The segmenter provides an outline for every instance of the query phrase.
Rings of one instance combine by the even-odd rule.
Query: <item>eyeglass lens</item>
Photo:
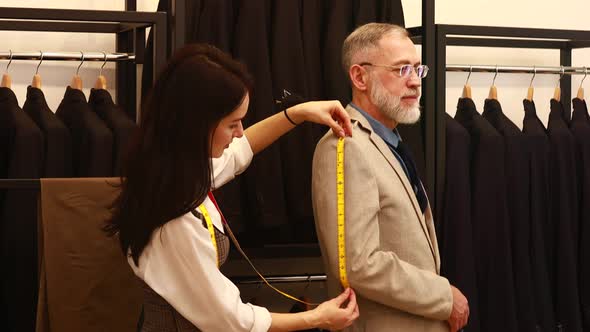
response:
[[[424,66],[426,65],[421,65],[414,67],[413,66],[408,64],[409,65],[405,65],[400,68],[400,76],[405,77],[407,77],[411,75],[413,70],[415,70],[418,77],[423,79],[426,75],[428,71],[428,67]]]

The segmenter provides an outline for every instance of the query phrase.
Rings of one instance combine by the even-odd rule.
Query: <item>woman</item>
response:
[[[144,282],[144,321],[141,331],[284,331],[315,328],[340,329],[350,325],[359,314],[354,292],[348,288],[339,296],[309,311],[292,314],[269,313],[265,308],[242,303],[237,287],[219,271],[218,266],[226,259],[229,242],[224,233],[223,218],[210,194],[211,189],[218,188],[246,169],[252,157],[302,121],[311,121],[328,125],[340,136],[351,133],[350,120],[338,101],[303,103],[267,118],[244,131],[241,123],[247,112],[252,83],[244,67],[213,46],[191,45],[179,50],[158,78],[144,106],[138,133],[127,156],[127,161],[122,174],[122,192],[115,203],[113,216],[106,228],[111,235],[117,234],[124,252],[128,254],[128,261],[136,275]]]

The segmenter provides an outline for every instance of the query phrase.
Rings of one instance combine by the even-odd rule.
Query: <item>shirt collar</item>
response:
[[[394,148],[398,147],[399,143],[402,139],[397,129],[395,128],[392,130],[388,128],[380,122],[372,117],[352,102],[349,104],[365,117],[370,124],[374,132],[379,136],[390,146]]]

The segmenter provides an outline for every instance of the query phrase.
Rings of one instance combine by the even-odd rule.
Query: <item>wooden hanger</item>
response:
[[[10,54],[9,62],[8,63],[5,72],[2,77],[1,84],[0,82],[0,87],[11,88],[11,77],[9,73],[8,75],[8,70],[12,61],[12,52],[13,51],[9,50]]]
[[[492,84],[489,91],[488,99],[497,100],[497,89],[495,85],[495,81],[498,74],[498,66],[496,66],[496,71],[493,80]]]
[[[560,87],[556,87],[554,91],[553,99],[557,100],[555,101],[560,101]]]
[[[587,75],[587,67],[584,67],[584,76],[580,83],[580,86],[577,93],[577,98],[583,100],[584,100],[584,92],[583,83]]]
[[[40,51],[40,61],[38,65],[37,66],[35,74],[33,77],[32,83],[31,86],[35,88],[41,89],[41,77],[38,72],[39,70],[39,68],[43,60],[43,53],[44,52]]]
[[[471,99],[472,98],[471,89],[470,85],[468,84],[472,71],[472,66],[470,66],[470,70],[465,84],[463,88],[462,94],[462,98],[467,98]]]
[[[556,89],[555,87],[553,99],[557,100],[555,101],[560,101],[561,92],[560,87],[560,81],[564,74],[564,68],[562,65],[561,69],[561,73],[559,78],[557,82]]]
[[[72,78],[70,85],[71,88],[73,89],[82,90],[83,85],[82,84],[82,80],[80,76],[79,75],[79,70],[82,65],[84,62],[84,54],[85,53],[81,52],[82,56],[81,57],[81,62],[77,68],[76,72]]]
[[[102,52],[104,56],[104,61],[100,69],[99,75],[95,83],[94,88],[97,89],[107,89],[107,82],[106,78],[102,75],[102,71],[107,61],[107,56],[105,52]]]
[[[533,100],[534,91],[533,82],[536,75],[536,67],[534,67],[533,77],[532,77],[527,93],[526,101],[527,100],[532,102]]]
[[[11,76],[9,74],[5,74],[2,76],[2,80],[0,84],[0,87],[11,88]]]

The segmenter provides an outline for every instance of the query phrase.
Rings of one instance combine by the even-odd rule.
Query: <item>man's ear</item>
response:
[[[357,64],[350,66],[349,73],[349,77],[352,85],[358,90],[362,91],[366,91],[368,88],[367,84],[368,80],[368,72],[361,66]]]

